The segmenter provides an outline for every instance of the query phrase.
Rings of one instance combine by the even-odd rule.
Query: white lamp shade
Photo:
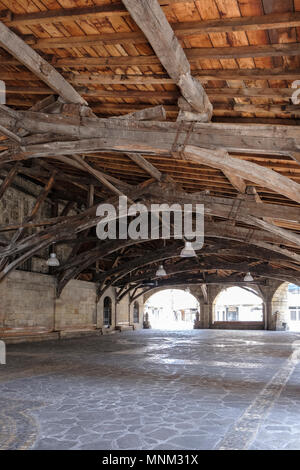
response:
[[[167,274],[163,266],[164,265],[160,265],[157,271],[156,272],[156,276],[162,277],[167,276]]]
[[[250,282],[254,281],[254,279],[249,271],[244,278],[245,283],[246,282]]]
[[[56,253],[51,253],[49,259],[47,261],[47,265],[52,267],[56,267],[60,265],[60,263],[58,259],[57,258]]]
[[[186,258],[188,257],[192,257],[196,256],[195,250],[194,250],[192,246],[192,242],[188,241],[185,241],[185,246],[182,250],[180,254],[180,257]]]

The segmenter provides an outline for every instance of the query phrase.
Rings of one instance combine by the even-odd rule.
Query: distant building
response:
[[[288,296],[289,316],[288,314],[289,324],[290,328],[294,329],[294,327],[300,327],[300,287],[296,285],[292,284],[288,284]]]

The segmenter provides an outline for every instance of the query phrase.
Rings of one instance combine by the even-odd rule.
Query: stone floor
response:
[[[300,368],[298,356],[300,345],[300,334],[285,332],[197,330],[176,332],[144,330],[94,338],[14,345],[8,345],[7,365],[0,365],[0,449],[202,449],[300,449]]]

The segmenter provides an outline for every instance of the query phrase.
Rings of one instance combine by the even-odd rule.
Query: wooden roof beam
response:
[[[236,59],[241,58],[264,57],[289,56],[300,55],[299,43],[278,43],[280,44],[263,45],[228,47],[209,47],[181,49],[190,63],[196,63],[200,60],[205,59],[227,59],[231,58]],[[165,54],[164,61],[160,60],[159,55],[163,57],[163,52],[160,53],[157,48],[157,55],[141,56],[98,57],[85,57],[79,58],[75,57],[59,58],[52,60],[57,67],[87,67],[113,66],[116,67],[147,66],[163,64],[171,77],[177,84],[179,80],[178,73],[173,75],[170,73],[177,62],[178,65],[178,59],[174,63],[174,57],[172,61],[170,55]],[[172,69],[168,64],[169,60],[172,64]],[[161,41],[158,41],[160,46],[162,47]],[[153,48],[153,42],[149,41]],[[177,40],[173,34],[173,38]],[[133,0],[125,0],[128,1],[135,1]],[[170,47],[173,47],[171,42]],[[180,70],[180,65],[177,69]],[[168,26],[171,27],[167,21]],[[176,55],[174,49],[173,53]]]
[[[236,158],[230,157],[228,153],[222,149],[211,150],[211,149],[198,148],[193,146],[186,146],[184,150],[184,155],[188,160],[213,167],[227,172],[231,172],[234,176],[251,181],[272,190],[276,193],[282,194],[290,199],[300,203],[300,185],[288,178],[281,175],[274,171],[250,162]]]
[[[299,130],[298,126],[252,125],[209,123],[195,123],[192,134],[190,130],[190,124],[167,122],[146,122],[123,119],[109,119],[81,118],[81,125],[74,124],[74,119],[64,114],[51,115],[43,113],[26,112],[14,111],[2,105],[0,109],[0,124],[12,132],[21,122],[24,129],[33,134],[44,134],[46,144],[39,144],[38,140],[22,147],[18,158],[22,159],[45,156],[64,155],[75,153],[93,153],[99,151],[114,151],[126,153],[136,153],[160,155],[169,155],[182,150],[182,146],[186,144],[188,136],[191,145],[201,149],[222,147],[226,146],[227,152],[248,153],[255,153],[261,155],[290,155],[300,149]],[[65,141],[58,139],[54,142],[49,139],[49,133],[55,137],[59,135],[64,137]],[[6,155],[1,155],[1,162],[5,163],[14,159]],[[266,186],[264,179],[262,186]],[[252,164],[256,167],[260,166]]]
[[[55,70],[55,68],[46,61],[35,51],[29,46],[5,25],[0,21],[0,45],[16,59],[24,65],[40,79],[44,82],[67,102],[80,104],[81,105],[86,105],[87,103],[63,77],[60,73]]]
[[[266,69],[237,69],[216,69],[202,70],[196,69],[191,71],[192,75],[203,82],[214,80],[272,80],[294,80],[299,78],[300,74],[300,69],[291,70],[282,68]],[[66,75],[69,81],[75,84],[122,84],[126,85],[139,84],[165,84],[174,83],[174,80],[170,78],[165,74],[149,74],[145,75],[121,74],[116,69],[115,74],[99,72],[93,75],[89,72],[81,72],[80,74],[68,73]],[[17,79],[17,75],[12,72],[1,72],[1,77],[6,80],[13,80]],[[247,90],[251,90],[249,87]]]
[[[240,193],[245,193],[246,189],[246,184],[244,180],[230,171],[224,170],[223,172],[225,176],[236,190]]]
[[[166,73],[156,74],[137,75],[124,73],[120,74],[119,70],[115,70],[115,74],[99,72],[97,74],[88,72],[73,73],[67,72],[63,72],[64,76],[67,80],[75,85],[94,85],[98,84],[102,85],[121,84],[127,85],[168,84],[176,83]],[[200,70],[196,69],[191,71],[193,76],[202,82],[206,82],[212,80],[238,80],[294,80],[299,78],[300,74],[300,69],[286,69],[282,68],[266,69],[240,69],[218,69]],[[16,72],[12,71],[0,70],[0,78],[6,82],[13,81],[39,81],[40,79],[32,73],[21,71]],[[0,58],[0,65],[6,65],[6,59]],[[252,88],[246,88],[244,93],[253,93]],[[274,94],[279,89],[271,89],[266,89],[270,94],[274,90]],[[280,89],[287,94],[289,89]],[[14,61],[16,65],[22,66],[18,61]],[[8,88],[13,90],[13,86]],[[209,93],[210,89],[206,91]],[[217,90],[210,90],[216,92]]]
[[[172,27],[179,37],[196,34],[219,33],[241,31],[251,31],[268,30],[281,28],[300,27],[300,12],[288,12],[286,13],[278,13],[249,17],[223,18],[210,20],[175,23],[171,23]],[[66,20],[73,21],[90,18],[100,17],[127,16],[128,13],[121,2],[116,4],[93,6],[59,10],[53,10],[35,13],[19,14],[13,14],[8,11],[1,12],[2,16],[1,20],[8,26],[13,27],[25,25],[37,25],[45,23],[55,23]],[[54,45],[47,45],[49,40],[38,40],[37,44],[39,48],[59,47],[59,38],[53,38]],[[144,36],[139,33],[128,33],[128,41],[135,42],[145,42]],[[173,3],[190,3],[194,0],[179,0],[175,1],[159,0],[159,4],[164,8]],[[122,33],[115,34],[105,34],[103,40],[105,41],[107,36],[115,36],[114,42],[104,42],[106,44],[111,44],[122,43]],[[129,34],[136,35],[135,39],[130,39]]]
[[[121,2],[111,4],[87,6],[88,7],[64,8],[53,10],[39,11],[39,12],[20,14],[14,14],[9,10],[2,10],[0,13],[0,19],[5,22],[8,26],[12,27],[38,25],[45,23],[48,24],[68,21],[68,22],[72,21],[92,19],[93,20],[100,18],[120,16],[128,16],[129,14]],[[167,9],[170,5],[180,3],[194,3],[194,0],[159,0],[159,4],[164,8]]]
[[[190,65],[185,54],[157,0],[123,0],[124,4],[137,24],[142,30],[148,39],[156,54],[160,62],[180,89],[183,96],[196,112],[201,113],[203,122],[210,121],[213,110],[212,106],[201,84],[192,77],[191,72]]]

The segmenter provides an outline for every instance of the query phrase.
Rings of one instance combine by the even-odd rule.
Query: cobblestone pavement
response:
[[[285,332],[200,330],[174,332],[145,330],[99,337],[7,346],[7,366],[0,365],[0,449],[187,449],[300,449],[300,367],[298,357],[300,334]]]

